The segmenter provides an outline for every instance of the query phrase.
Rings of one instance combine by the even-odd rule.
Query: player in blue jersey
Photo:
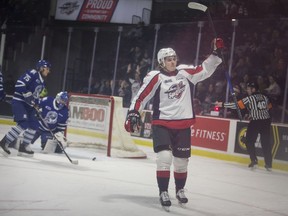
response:
[[[3,138],[0,142],[0,145],[5,155],[9,155],[11,153],[8,147],[10,143],[17,139],[23,131],[23,142],[19,145],[18,156],[23,154],[33,156],[34,153],[31,149],[29,144],[30,144],[36,132],[37,126],[37,120],[35,116],[36,112],[34,106],[38,103],[41,93],[45,88],[44,78],[50,73],[51,65],[48,61],[44,60],[39,60],[36,65],[35,69],[30,70],[21,75],[18,79],[15,86],[15,90],[11,104],[15,123],[16,121],[16,126],[13,126]]]
[[[41,135],[41,146],[44,151],[46,148],[46,153],[51,152],[61,153],[62,151],[57,142],[52,136],[51,132],[56,136],[58,140],[63,140],[63,133],[66,128],[69,115],[69,111],[67,106],[69,98],[68,94],[65,90],[64,92],[60,92],[54,97],[49,96],[44,98],[40,101],[38,106],[40,111],[41,119],[39,116],[39,124],[37,132],[32,141],[33,144]],[[63,148],[66,144],[62,141]]]

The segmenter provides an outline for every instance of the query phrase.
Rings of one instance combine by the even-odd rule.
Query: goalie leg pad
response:
[[[55,152],[57,145],[58,145],[56,140],[52,139],[48,139],[44,148],[42,152],[46,154],[53,153]]]
[[[66,148],[68,144],[67,145],[67,140],[63,133],[64,132],[58,132],[54,134],[56,135],[55,136],[62,145],[64,149]]]
[[[169,150],[165,150],[158,152],[157,155],[156,163],[157,165],[157,171],[169,171],[172,163],[172,152]]]
[[[41,131],[40,134],[41,132],[41,147],[43,151],[44,149],[46,144],[49,139],[53,139],[53,137],[49,132],[45,131]]]

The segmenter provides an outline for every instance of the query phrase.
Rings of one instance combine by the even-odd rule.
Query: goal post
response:
[[[124,128],[125,115],[122,103],[122,97],[98,95],[92,94],[87,94],[69,93],[69,118],[66,133],[69,146],[103,149],[107,150],[106,156],[130,158],[146,158],[147,156],[143,151],[138,148],[131,136],[130,133],[126,132]]]

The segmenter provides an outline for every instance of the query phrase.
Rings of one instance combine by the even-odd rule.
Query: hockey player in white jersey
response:
[[[217,38],[212,41],[212,53],[200,66],[182,65],[177,66],[177,56],[175,51],[171,48],[166,48],[160,49],[157,55],[158,62],[161,68],[160,70],[154,70],[148,73],[144,79],[143,84],[137,94],[134,98],[128,111],[125,123],[125,129],[129,132],[133,132],[138,129],[141,121],[139,113],[142,111],[148,101],[153,98],[153,117],[152,121],[153,139],[153,146],[154,150],[157,155],[156,166],[157,164],[156,174],[161,205],[168,211],[171,204],[168,192],[168,188],[170,177],[170,168],[173,162],[174,168],[174,174],[176,197],[180,205],[189,202],[184,192],[187,176],[187,171],[188,161],[191,154],[191,126],[195,120],[195,114],[193,108],[193,87],[199,82],[211,76],[222,61],[218,52],[224,47],[223,39]]]
[[[13,126],[8,133],[4,136],[0,142],[0,145],[3,151],[4,155],[8,155],[11,153],[8,147],[14,140],[18,138],[21,133],[23,133],[23,141],[20,145],[18,152],[18,155],[22,155],[33,156],[34,153],[31,149],[29,145],[35,134],[37,128],[35,115],[35,111],[34,107],[37,103],[41,93],[43,89],[45,89],[44,77],[48,76],[50,72],[51,65],[48,61],[44,60],[39,60],[36,65],[35,69],[29,70],[20,76],[17,81],[15,87],[15,91],[11,103],[14,120],[16,122],[16,126]]]

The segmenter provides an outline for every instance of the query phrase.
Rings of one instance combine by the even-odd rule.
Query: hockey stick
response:
[[[36,111],[38,115],[38,116],[42,122],[47,128],[49,132],[52,136],[57,142],[57,143],[60,148],[64,153],[65,155],[72,164],[78,165],[78,160],[72,160],[67,153],[64,148],[62,144],[57,138],[54,134],[50,129],[48,124],[47,123],[43,118],[41,115],[41,111],[36,107],[34,105],[34,108]]]
[[[211,16],[210,11],[208,7],[202,4],[194,2],[189,2],[188,4],[188,8],[202,11],[207,13],[208,19],[214,35],[214,38],[217,38],[217,33],[215,29],[214,23]],[[237,115],[238,113],[238,117],[242,122],[242,115],[240,109],[238,105],[236,96],[232,86],[231,79],[229,75],[227,70],[225,70],[225,73],[230,92],[236,107]],[[225,60],[222,52],[221,51],[221,56],[223,64],[226,66]]]

